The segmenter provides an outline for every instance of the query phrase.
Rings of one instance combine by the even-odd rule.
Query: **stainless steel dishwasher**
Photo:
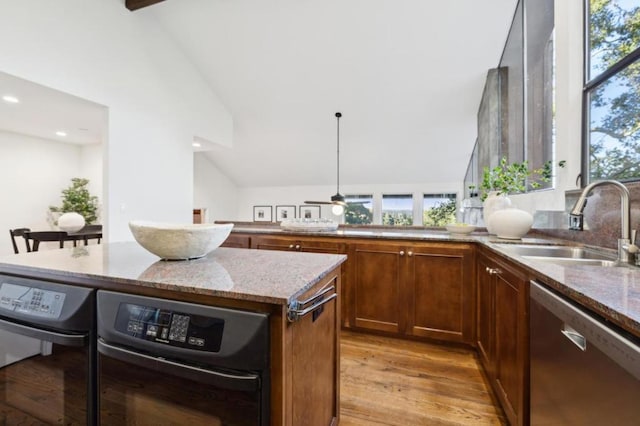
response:
[[[637,339],[566,299],[540,283],[531,280],[530,295],[530,421],[531,425],[640,425],[640,347]]]

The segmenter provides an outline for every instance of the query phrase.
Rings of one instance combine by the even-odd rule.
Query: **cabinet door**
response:
[[[273,250],[288,251],[292,251],[296,250],[296,245],[298,244],[295,238],[281,237],[260,236],[252,237],[251,243],[251,247],[255,249]]]
[[[302,239],[297,241],[297,250],[303,252],[329,253],[330,254],[340,254],[345,252],[344,245],[340,243],[315,240],[310,240]]]
[[[243,248],[250,248],[250,236],[246,235],[238,234],[232,234],[221,244],[222,247]]]
[[[495,379],[495,325],[494,306],[495,282],[492,272],[496,269],[485,256],[478,256],[477,271],[477,335],[477,346],[480,360],[490,380]]]
[[[427,246],[413,246],[408,249],[406,266],[403,284],[408,315],[406,334],[443,340],[473,344],[474,328],[474,278],[473,253],[471,247],[463,246],[456,247],[431,244]]]
[[[349,322],[352,327],[382,331],[399,334],[405,328],[401,318],[405,309],[400,298],[400,266],[405,257],[405,249],[398,245],[384,244],[356,244],[350,247],[349,261],[351,266],[349,296],[350,309],[348,315],[352,316]]]
[[[497,393],[510,424],[515,425],[524,424],[525,410],[524,400],[525,396],[525,350],[528,350],[528,340],[526,310],[526,277],[502,265],[498,265],[498,269],[495,274],[495,326],[496,362],[495,381]]]

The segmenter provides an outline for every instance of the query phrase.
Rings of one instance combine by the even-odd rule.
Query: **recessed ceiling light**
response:
[[[63,131],[56,131],[55,135],[56,134],[58,136],[63,137],[67,136],[67,133]]]
[[[201,144],[197,142],[193,142],[192,145],[194,147],[201,147]]]
[[[5,102],[10,103],[18,103],[20,102],[18,98],[14,96],[10,95],[4,95],[2,98]]]

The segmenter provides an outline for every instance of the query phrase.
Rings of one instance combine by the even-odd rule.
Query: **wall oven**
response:
[[[270,388],[269,323],[267,314],[236,310],[106,291],[98,291],[97,300],[99,410],[101,425],[146,424],[161,425],[170,424],[199,425],[269,425]]]
[[[38,280],[16,277],[0,274],[0,425],[35,424],[96,425],[96,385],[95,381],[96,361],[95,338],[95,290]]]

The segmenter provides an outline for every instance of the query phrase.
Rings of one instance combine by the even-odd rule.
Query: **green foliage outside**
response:
[[[347,206],[345,208],[345,224],[371,224],[373,221],[373,213],[361,203],[347,203]]]
[[[424,226],[444,226],[448,224],[456,222],[456,199],[448,199],[448,200],[441,202],[435,206],[423,212],[423,222]]]
[[[527,161],[511,163],[507,164],[507,157],[502,157],[498,166],[491,168],[484,166],[483,177],[480,188],[484,191],[480,199],[485,200],[489,191],[496,191],[500,194],[514,194],[527,192],[530,189],[536,189],[540,187],[542,182],[549,182],[552,177],[553,170],[551,161],[546,162],[540,169],[529,169]],[[565,167],[565,160],[558,162],[559,167]]]
[[[383,225],[400,226],[409,226],[413,225],[413,218],[411,212],[383,212],[382,223]]]
[[[91,195],[86,187],[89,183],[89,179],[77,178],[71,178],[72,185],[62,191],[62,206],[58,207],[54,206],[50,206],[50,211],[64,213],[71,212],[75,212],[83,216],[86,224],[92,224],[97,220],[98,200],[96,196]]]
[[[590,142],[589,155],[590,157],[590,180],[611,179],[622,179],[640,178],[640,61],[638,59],[591,92],[591,114],[589,134]],[[590,24],[589,28],[591,57],[598,57],[592,68],[596,68],[591,78],[617,63],[623,58],[640,47],[640,5],[626,10],[615,0],[590,0]]]

